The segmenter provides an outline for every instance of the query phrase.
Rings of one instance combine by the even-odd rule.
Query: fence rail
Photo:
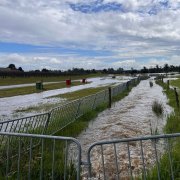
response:
[[[0,132],[0,139],[6,139],[6,144],[1,142],[0,147],[0,179],[65,179],[63,180],[70,179],[80,179],[81,150],[81,146],[77,140],[73,138],[65,137],[29,134]],[[73,149],[68,146],[73,143]],[[38,141],[38,146],[36,145]]]
[[[179,170],[180,158],[179,160],[180,133],[172,134],[151,136],[136,138],[130,138],[98,142],[90,146],[87,152],[84,152],[88,162],[83,162],[81,157],[82,151],[81,144],[74,138],[55,136],[41,135],[17,133],[0,132],[0,139],[5,136],[7,140],[7,144],[1,143],[0,146],[0,179],[65,179],[78,179],[76,180],[85,179],[106,180],[121,179],[177,179],[180,177]]]
[[[42,114],[17,119],[13,120],[4,121],[0,122],[0,132],[16,132],[23,133],[44,134],[54,134],[58,131],[64,128],[71,123],[81,116],[104,103],[107,104],[109,100],[108,96],[109,98],[108,90],[104,90],[102,91],[92,95],[81,98],[77,100],[72,101],[64,105],[55,108],[50,111],[50,112]],[[131,85],[132,86],[136,84],[140,80],[145,78],[143,77],[139,78],[135,78],[125,83],[120,84],[112,87],[111,96],[114,97],[121,93]]]
[[[161,135],[152,136],[137,138],[133,138],[110,141],[106,141],[98,142],[90,146],[88,153],[87,164],[89,165],[88,172],[84,172],[84,177],[88,179],[113,179],[159,179],[157,180],[166,179],[176,179],[180,178],[180,158],[179,154],[180,144],[180,133],[175,134]]]

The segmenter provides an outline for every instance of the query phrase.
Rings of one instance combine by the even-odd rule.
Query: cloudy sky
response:
[[[75,67],[90,69],[94,68],[99,69],[107,68],[111,67],[116,69],[120,67],[125,69],[146,67],[153,66],[157,64],[162,66],[166,63],[176,65],[180,65],[180,0],[0,0],[0,67],[5,67],[12,63],[22,67],[26,70],[47,68],[50,69],[59,69],[63,70]]]

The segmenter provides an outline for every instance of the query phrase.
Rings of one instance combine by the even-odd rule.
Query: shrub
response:
[[[161,116],[162,115],[164,110],[163,107],[162,103],[157,101],[158,100],[155,100],[152,105],[152,110],[157,116]]]

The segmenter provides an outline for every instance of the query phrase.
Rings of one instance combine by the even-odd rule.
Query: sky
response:
[[[116,69],[120,67],[126,69],[139,69],[145,67],[152,67],[157,65],[162,66],[167,63],[173,65],[180,65],[180,0],[0,0],[0,67],[6,67],[13,62],[17,67],[21,66],[25,70],[33,70],[45,68],[55,70],[65,70],[73,68],[96,69],[112,68]]]

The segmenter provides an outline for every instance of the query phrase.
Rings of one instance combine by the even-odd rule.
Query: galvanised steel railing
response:
[[[117,140],[97,142],[91,145],[88,151],[86,167],[88,164],[88,174],[87,169],[84,173],[84,178],[95,179],[101,179],[105,180],[114,179],[159,179],[157,180],[166,179],[176,179],[180,178],[180,157],[179,153],[180,147],[180,133],[175,134],[159,135],[136,138],[119,139]]]
[[[8,140],[6,144],[2,143],[0,145],[0,179],[59,179],[78,179],[76,180],[85,179],[89,180],[92,179],[104,180],[125,179],[170,179],[174,180],[180,178],[180,157],[179,153],[180,145],[180,133],[172,134],[150,136],[135,138],[131,138],[103,141],[92,144],[84,155],[88,158],[86,162],[82,161],[81,155],[82,151],[81,144],[74,138],[55,136],[41,135],[17,133],[0,132],[0,139],[3,137]]]
[[[73,138],[56,136],[40,135],[31,134],[15,133],[0,132],[0,139],[7,139],[6,143],[2,142],[0,145],[0,179],[34,179],[32,180],[39,179],[75,179],[80,180],[81,151],[81,146],[77,140]],[[38,141],[38,146],[36,145]],[[71,148],[69,148],[70,146],[71,143]]]
[[[77,100],[72,101],[66,104],[53,109],[50,112],[42,114],[17,119],[0,122],[0,132],[18,132],[23,133],[44,134],[54,134],[58,131],[64,128],[68,125],[73,122],[79,117],[92,110],[95,109],[102,104],[107,104],[109,100],[109,94],[108,90],[104,90],[95,94],[81,98]],[[135,85],[138,81],[139,83],[140,78],[135,78],[125,83],[120,84],[116,86],[112,87],[111,96],[114,97],[121,93],[129,87]]]
[[[43,134],[44,131],[46,126],[47,126],[50,115],[49,113],[43,113],[45,114],[41,114],[27,117],[11,120],[0,122],[0,132],[15,132],[19,133],[23,132],[32,133]]]
[[[3,132],[15,132],[22,133],[41,134],[53,134],[61,130],[74,121],[79,117],[91,110],[94,109],[103,103],[107,103],[108,101],[109,93],[108,95],[108,90],[104,90],[93,95],[87,96],[85,97],[71,102],[53,109],[48,113],[17,119],[3,122],[0,123],[0,131]],[[113,97],[117,95],[119,93],[114,93],[116,89],[116,92],[121,92],[126,89],[126,84],[121,84],[112,88],[112,95]],[[3,136],[0,140],[1,143],[7,144],[7,140]],[[36,141],[36,145],[40,144]]]

